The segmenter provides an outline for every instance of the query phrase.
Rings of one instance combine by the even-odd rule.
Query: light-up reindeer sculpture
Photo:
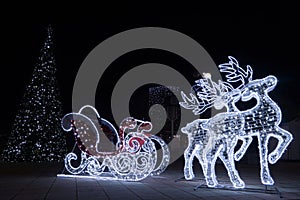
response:
[[[201,126],[196,120],[182,129],[182,131],[193,135],[205,135],[206,147],[200,147],[204,143],[200,143],[192,149],[199,153],[199,148],[204,148],[201,153],[204,165],[203,169],[208,186],[213,187],[217,185],[214,168],[216,159],[219,156],[223,162],[222,157],[225,147],[227,150],[228,160],[234,167],[233,154],[233,149],[238,138],[242,139],[244,137],[245,144],[241,148],[235,155],[235,159],[238,160],[243,156],[251,141],[251,136],[258,136],[260,154],[261,176],[262,183],[266,185],[272,185],[274,182],[269,172],[267,156],[268,156],[268,139],[273,136],[279,140],[278,144],[274,151],[269,156],[269,161],[272,165],[280,158],[292,139],[292,135],[288,132],[279,127],[281,119],[281,113],[280,109],[274,101],[268,96],[268,92],[275,88],[277,81],[276,77],[270,76],[262,79],[252,80],[252,70],[250,66],[247,66],[247,72],[238,66],[238,62],[232,57],[229,57],[230,62],[219,66],[222,73],[227,73],[226,78],[228,82],[243,82],[237,88],[242,90],[242,100],[247,101],[253,97],[257,100],[257,105],[250,109],[244,111],[240,111],[220,113],[210,119],[201,121]],[[198,101],[194,96],[188,100],[184,94],[183,99],[186,101],[181,103],[184,108],[191,109],[195,108],[194,113],[204,110],[207,104]],[[233,180],[231,174],[237,173],[235,169],[228,166],[224,163],[235,187],[243,187],[243,185],[238,186],[234,184],[235,180]],[[196,105],[183,105],[189,102]],[[203,94],[211,95],[206,90]],[[190,168],[191,166],[186,166]]]
[[[193,159],[196,155],[202,167],[208,187],[214,187],[218,184],[215,176],[212,177],[208,175],[214,170],[214,166],[217,156],[219,156],[226,168],[232,184],[237,188],[243,188],[244,184],[235,168],[233,158],[229,155],[233,154],[234,148],[237,142],[237,137],[232,133],[228,133],[224,134],[224,132],[215,134],[209,128],[209,123],[213,123],[208,119],[197,119],[181,129],[182,132],[188,134],[189,144],[184,153],[185,160],[184,173],[185,179],[189,180],[195,177],[192,168]],[[218,84],[212,81],[210,74],[204,74],[204,78],[197,81],[197,86],[201,88],[200,91],[197,91],[197,95],[201,101],[201,103],[191,92],[190,94],[191,98],[189,98],[182,92],[182,97],[185,102],[179,102],[181,106],[187,109],[192,109],[194,114],[198,115],[202,113],[207,109],[213,106],[217,109],[221,109],[225,106],[228,112],[238,111],[234,104],[240,99],[240,91],[221,81],[218,82]],[[248,145],[252,138],[243,138],[243,145]],[[231,127],[234,129],[241,129],[242,123],[241,119],[236,119],[241,121],[239,126]]]
[[[72,152],[67,155],[65,159],[65,167],[70,173],[75,175],[80,174],[87,174],[101,177],[107,179],[113,179],[133,181],[138,181],[143,179],[149,175],[157,175],[163,172],[168,165],[170,156],[168,148],[165,142],[160,138],[154,135],[147,134],[152,128],[152,124],[149,122],[138,120],[131,117],[126,118],[120,123],[119,134],[111,123],[101,117],[94,107],[88,105],[81,108],[78,113],[70,113],[64,116],[62,120],[62,126],[65,131],[73,130],[73,131],[77,145],[81,151],[81,161],[78,167],[72,166],[72,161],[77,160],[77,156]],[[102,151],[100,143],[100,134],[103,133],[104,124],[109,127],[112,133],[117,138],[114,151]],[[155,168],[157,160],[157,153],[154,142],[156,142],[162,147],[163,155],[161,163]],[[81,112],[86,108],[90,108],[96,115],[99,126],[90,118]],[[131,131],[125,135],[126,130],[132,130],[136,128],[136,131]],[[106,167],[109,169],[105,171]]]
[[[221,72],[226,74],[226,79],[228,83],[235,83],[240,81],[242,83],[237,87],[242,90],[242,101],[249,101],[252,97],[256,99],[257,103],[254,107],[246,111],[240,112],[245,120],[244,130],[239,136],[245,137],[254,136],[258,136],[259,151],[261,172],[260,172],[262,184],[271,185],[274,183],[269,171],[268,162],[272,164],[276,163],[278,161],[293,138],[292,134],[285,130],[279,127],[281,121],[282,115],[281,111],[278,105],[269,97],[268,93],[274,89],[277,83],[277,78],[271,75],[261,79],[252,80],[252,70],[250,66],[246,66],[251,75],[248,79],[244,79],[243,73],[245,72],[239,65],[236,59],[232,57],[229,57],[229,63],[226,63],[219,66]],[[277,147],[268,156],[268,141],[270,137],[274,137],[278,139]],[[235,158],[238,160],[244,154],[236,154]],[[239,152],[246,152],[246,149],[241,149]],[[242,148],[247,148],[248,147],[242,146]]]

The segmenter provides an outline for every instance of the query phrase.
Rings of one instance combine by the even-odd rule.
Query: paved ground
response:
[[[280,161],[275,165],[270,167],[276,186],[280,193],[276,192],[275,187],[268,187],[266,192],[264,186],[260,185],[259,173],[259,169],[257,165],[241,164],[238,163],[237,167],[243,180],[248,187],[244,190],[209,189],[202,186],[195,191],[195,187],[203,183],[203,176],[199,166],[195,164],[196,180],[191,181],[177,180],[183,175],[182,171],[183,161],[180,160],[168,166],[167,170],[160,176],[156,177],[149,177],[139,182],[106,181],[94,179],[57,177],[56,175],[61,173],[63,169],[63,163],[21,163],[17,164],[7,163],[0,163],[0,200],[12,199],[15,200],[21,199],[23,200],[28,199],[32,200],[37,199],[50,199],[57,200],[62,199],[66,200],[81,199],[147,199],[236,199],[254,199],[258,200],[263,199],[300,199],[300,162],[288,162]],[[227,186],[231,186],[226,171],[222,165],[217,165],[217,177],[220,183]]]

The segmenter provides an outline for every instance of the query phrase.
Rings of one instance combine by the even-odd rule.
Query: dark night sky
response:
[[[288,121],[300,114],[300,96],[298,87],[300,79],[298,64],[299,31],[296,30],[299,23],[295,13],[283,10],[281,6],[246,5],[238,9],[234,8],[209,9],[201,6],[189,8],[184,7],[168,12],[152,10],[146,11],[129,10],[121,13],[116,11],[104,12],[105,6],[97,12],[84,13],[78,10],[70,11],[63,10],[57,11],[42,11],[29,13],[28,9],[8,15],[1,14],[1,39],[0,43],[1,53],[1,102],[2,106],[0,135],[5,135],[9,133],[12,124],[25,88],[31,78],[32,72],[46,35],[46,28],[49,23],[53,25],[54,33],[55,53],[58,70],[57,74],[65,112],[70,112],[72,88],[76,74],[82,62],[91,50],[102,41],[115,34],[133,28],[149,26],[165,27],[179,31],[191,37],[200,43],[208,52],[216,63],[219,64],[227,61],[227,56],[231,55],[237,58],[241,65],[251,65],[254,71],[254,78],[262,78],[270,74],[277,76],[279,80],[277,87],[269,95],[274,98],[281,108],[283,113],[283,120]]]

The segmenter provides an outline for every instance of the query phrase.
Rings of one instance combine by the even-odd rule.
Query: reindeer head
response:
[[[253,71],[251,67],[247,64],[246,71],[242,68],[239,65],[236,59],[230,56],[229,57],[230,62],[219,65],[220,71],[221,72],[225,73],[226,80],[228,84],[232,83],[236,83],[240,82],[240,83],[236,88],[242,90],[242,99],[243,101],[247,101],[251,99],[252,97],[257,96],[257,98],[260,94],[264,95],[268,92],[272,90],[273,90],[277,83],[277,79],[276,77],[271,75],[261,79],[252,80]]]
[[[230,104],[234,104],[235,103],[240,99],[241,95],[241,91],[238,89],[233,89],[227,92],[224,92],[217,96],[216,97],[216,98],[213,105],[215,109],[220,110],[224,107],[226,107],[228,111],[230,109],[228,108]],[[226,83],[221,83],[224,84]]]
[[[245,94],[249,92],[248,90],[246,93],[247,87],[250,83],[251,84],[257,85],[256,81],[252,81],[253,70],[252,70],[251,66],[247,65],[246,70],[246,71],[242,68],[240,67],[238,62],[234,57],[230,56],[228,57],[230,62],[222,64],[218,66],[221,72],[225,74],[226,74],[225,77],[228,85],[231,85],[232,88],[234,88],[231,84],[233,83],[237,85],[235,89],[240,89],[242,92],[242,100],[244,100],[247,98]],[[248,93],[249,99],[252,98],[253,94]]]
[[[182,92],[181,93],[184,102],[179,102],[181,106],[187,109],[193,109],[193,113],[196,115],[203,113],[207,109],[213,107],[219,110],[226,106],[228,111],[228,105],[237,102],[239,99],[241,94],[239,89],[234,89],[231,85],[220,80],[216,83],[211,79],[211,75],[208,73],[204,73],[203,76],[205,78],[196,81],[197,90],[197,94],[198,98],[190,92],[190,99]],[[200,99],[200,103],[199,100],[197,100]]]
[[[277,83],[277,78],[274,76],[270,75],[262,79],[257,79],[246,84],[244,89],[242,93],[242,99],[243,101],[247,101],[251,99],[253,96],[257,96],[261,94],[265,95],[265,94],[274,89]]]
[[[234,103],[238,101],[240,99],[241,95],[241,91],[238,89],[232,89],[232,90],[228,92],[223,95],[222,96],[223,101],[229,103],[227,104],[231,103]]]

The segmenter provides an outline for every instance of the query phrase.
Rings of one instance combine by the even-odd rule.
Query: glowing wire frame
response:
[[[247,71],[244,71],[239,65],[236,59],[230,56],[229,57],[229,63],[226,63],[219,66],[221,72],[226,73],[226,80],[233,83],[240,82],[242,83],[238,86],[242,91],[242,101],[249,101],[252,97],[256,99],[257,103],[254,107],[246,111],[242,111],[240,112],[243,116],[245,120],[244,130],[238,135],[242,137],[257,136],[259,147],[260,164],[261,172],[260,170],[261,182],[265,185],[273,185],[274,181],[270,174],[268,163],[273,164],[278,161],[293,139],[292,134],[285,130],[279,127],[282,117],[281,111],[278,105],[269,97],[268,93],[274,89],[277,83],[277,77],[270,75],[262,79],[252,80],[253,69],[247,64]],[[268,156],[268,143],[270,136],[278,139],[277,147]],[[237,153],[242,152],[246,152],[248,146],[242,147]],[[240,158],[238,153],[235,156],[236,161]],[[239,154],[243,157],[243,153]]]
[[[206,80],[201,80],[196,83],[203,89],[197,94],[201,101],[200,103],[193,94],[191,100],[183,93],[182,94],[184,101],[179,104],[186,109],[193,109],[194,114],[200,114],[213,105],[218,108],[215,104],[216,99],[223,100],[217,104],[226,106],[230,112],[221,113],[209,119],[199,119],[194,121],[181,129],[183,133],[187,133],[189,138],[189,145],[185,152],[185,161],[184,174],[186,179],[191,179],[195,176],[192,171],[192,159],[196,156],[202,166],[203,172],[206,178],[207,185],[210,187],[217,187],[217,182],[215,172],[215,162],[217,157],[220,157],[226,168],[231,181],[236,188],[244,188],[244,183],[240,178],[234,166],[234,161],[233,156],[238,161],[244,155],[252,140],[252,136],[257,136],[259,145],[261,173],[261,182],[266,185],[271,185],[275,183],[269,173],[268,162],[274,164],[282,155],[293,138],[291,133],[279,127],[281,120],[281,111],[277,104],[268,96],[268,92],[272,91],[277,84],[277,80],[275,76],[268,76],[262,79],[252,80],[253,69],[248,65],[246,71],[239,67],[237,60],[229,56],[229,63],[219,65],[220,71],[226,74],[227,84],[241,82],[241,83],[235,90],[240,90],[241,97],[243,101],[247,101],[253,97],[257,100],[257,104],[252,108],[245,111],[238,111],[234,104],[234,100],[232,105],[229,101],[224,101],[223,95],[233,97],[232,93],[226,91],[222,93],[221,86],[222,82],[217,83],[211,83],[213,87],[208,86],[209,79],[211,81],[210,77],[205,75]],[[274,151],[268,155],[268,140],[271,136],[278,139],[278,144]],[[234,149],[238,138],[244,142],[240,149],[234,154]],[[231,84],[230,88],[234,88]]]
[[[158,175],[165,170],[169,163],[170,155],[168,147],[162,139],[156,136],[144,133],[152,130],[152,123],[140,120],[129,117],[123,120],[120,125],[119,134],[110,122],[100,117],[100,116],[96,109],[91,106],[87,105],[80,109],[78,113],[70,113],[64,116],[62,120],[62,126],[65,131],[69,131],[73,130],[77,145],[81,151],[81,156],[79,165],[74,167],[74,161],[79,161],[76,154],[72,152],[67,155],[65,159],[65,167],[67,171],[73,175],[87,175],[107,180],[107,179],[133,181],[138,181],[143,179],[150,175]],[[100,137],[103,132],[101,124],[105,123],[109,128],[111,133],[117,138],[114,151],[101,151],[100,146]],[[82,113],[85,108],[90,108],[96,114],[98,122],[100,126],[96,126],[92,119]],[[157,153],[154,142],[157,142],[161,146],[163,155],[162,159],[158,166],[155,168],[157,160]],[[128,129],[136,129],[136,131],[130,132],[125,135],[125,131]],[[105,142],[113,142],[108,140]]]

